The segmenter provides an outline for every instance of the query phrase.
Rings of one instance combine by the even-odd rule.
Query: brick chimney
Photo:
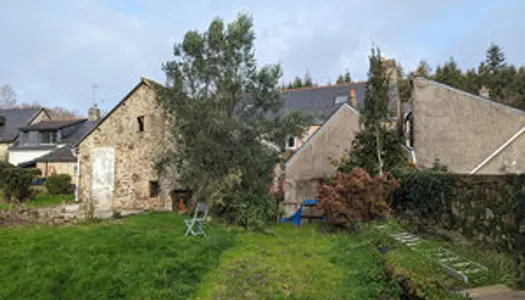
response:
[[[486,87],[484,86],[483,85],[479,91],[479,96],[487,98],[491,97],[490,96],[490,90]]]
[[[359,110],[356,96],[356,92],[355,89],[351,89],[349,93],[349,104],[354,108]]]
[[[89,108],[88,113],[88,119],[91,121],[97,121],[100,119],[101,113],[100,109],[98,108],[96,104],[93,107]]]

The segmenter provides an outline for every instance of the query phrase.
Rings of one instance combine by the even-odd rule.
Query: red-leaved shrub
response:
[[[388,203],[388,199],[395,188],[399,187],[399,182],[388,173],[383,176],[372,177],[364,170],[360,168],[356,168],[353,172],[348,174],[339,172],[326,183],[318,185],[318,198],[320,202],[320,207],[324,212],[327,217],[327,221],[332,225],[341,226],[347,229],[352,229],[357,222],[377,220],[386,218],[390,216],[390,208]]]

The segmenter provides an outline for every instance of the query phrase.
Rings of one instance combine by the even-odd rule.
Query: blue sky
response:
[[[508,61],[520,65],[525,64],[525,19],[521,17],[525,9],[525,1],[515,0],[442,0],[438,1],[394,0],[382,0],[266,1],[215,0],[199,1],[151,0],[23,0],[4,2],[0,7],[0,84],[10,84],[17,92],[19,102],[38,102],[47,106],[63,106],[84,114],[92,102],[92,84],[99,84],[96,95],[97,101],[104,110],[109,110],[136,84],[142,75],[163,82],[164,76],[160,68],[161,64],[171,59],[173,44],[181,40],[186,31],[192,29],[204,30],[214,17],[219,16],[230,22],[239,12],[251,12],[255,22],[257,58],[260,64],[281,63],[284,71],[283,81],[289,81],[296,75],[303,76],[307,69],[317,83],[322,84],[335,81],[336,76],[348,69],[355,80],[365,79],[367,68],[367,56],[372,43],[378,45],[386,57],[393,57],[409,70],[414,68],[419,60],[424,59],[433,67],[453,56],[462,68],[477,66],[489,44],[494,42],[502,46]]]

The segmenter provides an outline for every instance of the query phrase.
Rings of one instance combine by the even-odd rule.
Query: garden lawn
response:
[[[0,279],[0,299],[218,299],[280,299],[376,299],[384,293],[395,295],[399,292],[395,284],[385,279],[380,254],[362,235],[323,235],[313,226],[297,228],[290,224],[282,224],[272,227],[274,234],[250,233],[237,228],[214,224],[208,229],[209,237],[184,237],[185,228],[182,215],[167,213],[159,213],[136,216],[109,222],[103,222],[61,227],[44,227],[32,226],[0,228]]]
[[[396,268],[398,275],[412,277],[430,299],[458,299],[457,295],[435,291],[427,282],[438,282],[440,286],[452,287],[458,284],[445,276],[443,271],[406,247],[398,247],[385,254],[379,252],[376,246],[387,245],[392,242],[385,234],[366,226],[360,233],[327,235],[320,232],[318,226],[309,225],[299,228],[287,223],[268,227],[269,234],[258,232],[247,232],[241,229],[212,223],[208,227],[208,237],[185,237],[184,216],[171,213],[153,213],[109,221],[57,227],[40,226],[0,227],[0,279],[0,299],[235,299],[378,299],[382,296],[397,300],[402,292],[397,283],[386,275],[387,266]],[[497,268],[497,277],[503,276]]]
[[[344,234],[331,236],[321,234],[315,226],[305,226],[298,228],[290,224],[282,224],[275,227],[273,237],[257,233],[246,233],[238,236],[236,246],[228,250],[222,255],[219,266],[207,274],[194,299],[377,299],[382,295],[389,295],[397,299],[400,291],[395,284],[386,278],[380,254],[369,236]]]
[[[206,239],[185,237],[182,217],[174,214],[152,214],[137,216],[110,222],[58,227],[44,227],[30,226],[11,228],[0,228],[0,275],[2,279],[0,286],[0,299],[186,299],[192,295],[206,272],[216,267],[220,254],[226,249],[234,245],[234,235],[225,228],[220,227],[210,230],[210,238]]]

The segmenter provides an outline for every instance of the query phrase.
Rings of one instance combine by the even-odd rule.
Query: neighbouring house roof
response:
[[[356,101],[358,107],[353,107],[359,111],[364,102],[366,89],[366,82],[357,82],[355,83],[349,83],[325,86],[300,88],[299,89],[283,90],[281,96],[283,101],[283,105],[279,112],[286,113],[296,111],[300,111],[313,115],[315,124],[322,124],[336,111],[344,104],[349,102],[341,103],[336,103],[335,100],[337,96],[349,96],[352,89],[356,91]]]
[[[95,128],[99,121],[85,121],[80,127],[73,132],[73,134],[63,140],[62,143],[66,143],[66,145],[36,159],[34,160],[37,162],[76,162],[77,158],[73,155],[72,150],[75,144],[94,128]]]
[[[321,86],[307,87],[295,89],[281,90],[282,107],[275,113],[268,113],[269,118],[276,115],[299,111],[309,114],[314,118],[313,125],[321,125],[336,111],[344,104],[352,105],[358,112],[362,109],[364,105],[366,90],[366,82],[353,82],[333,85]],[[397,115],[397,97],[395,97],[395,93],[397,86],[392,86],[389,92],[390,99],[389,103],[390,119],[395,119]],[[355,90],[355,108],[350,99],[351,90]],[[341,96],[345,102],[337,103],[335,99]]]
[[[18,136],[19,132],[19,128],[28,124],[36,118],[40,112],[41,112],[45,109],[41,108],[37,109],[35,108],[16,108],[12,109],[0,109],[0,116],[5,117],[5,121],[4,125],[0,126],[0,143],[9,143],[14,141]]]
[[[83,118],[81,119],[59,120],[55,120],[45,121],[33,124],[20,127],[20,130],[25,131],[51,130],[56,130],[73,125],[84,122],[88,119],[84,118]]]
[[[108,113],[103,117],[91,128],[84,133],[82,137],[80,137],[77,141],[73,143],[72,147],[76,147],[88,136],[101,124],[115,112],[120,106],[124,104],[129,97],[141,86],[144,84],[149,87],[155,89],[162,86],[162,85],[146,77],[142,76],[140,82],[135,85],[131,91],[127,93],[121,101]]]

